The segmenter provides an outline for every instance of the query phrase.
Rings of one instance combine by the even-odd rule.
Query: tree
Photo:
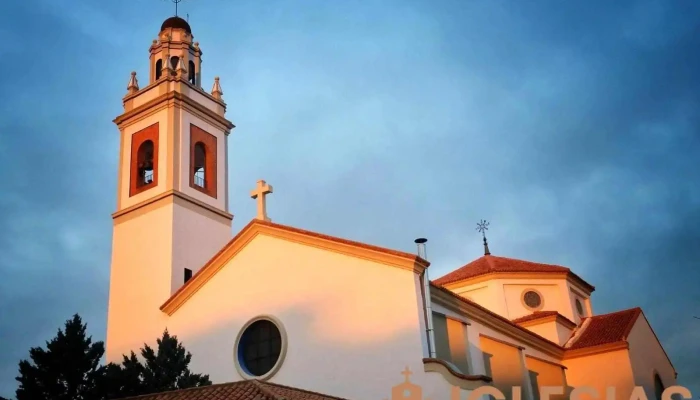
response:
[[[157,352],[146,344],[140,352],[146,364],[139,366],[142,373],[142,384],[146,393],[156,393],[164,391],[212,385],[208,375],[194,374],[188,369],[192,356],[182,345],[175,336],[171,336],[166,328],[163,334],[162,338],[157,340]],[[139,368],[134,363],[136,358],[132,351],[131,356],[128,360],[130,366],[123,369],[133,375]],[[127,357],[122,365],[126,365]]]
[[[93,400],[97,398],[97,382],[104,373],[104,367],[100,366],[100,359],[104,353],[104,346],[102,342],[92,343],[91,337],[86,335],[86,324],[83,324],[81,319],[77,314],[71,319],[66,321],[64,330],[59,329],[56,337],[46,343],[46,349],[35,347],[30,349],[31,362],[23,359],[19,364],[19,376],[15,379],[20,383],[16,393],[17,400]]]
[[[147,343],[140,351],[143,360],[143,364],[132,350],[129,356],[124,355],[121,365],[109,364],[105,375],[105,384],[101,385],[106,391],[108,398],[112,399],[202,386],[211,385],[208,375],[194,374],[188,369],[191,361],[191,353],[187,352],[176,336],[172,336],[165,329],[162,338],[157,339],[157,350],[152,349]]]
[[[31,362],[22,359],[19,364],[19,375],[16,379],[20,384],[16,392],[16,400],[106,400],[201,386],[211,385],[208,375],[194,374],[188,369],[192,356],[178,340],[176,336],[171,336],[166,329],[161,339],[157,339],[157,351],[146,344],[141,350],[142,362],[132,350],[128,357],[124,355],[121,364],[111,363],[100,367],[100,360],[105,353],[103,341],[92,343],[92,339],[86,333],[86,325],[76,313],[71,320],[66,321],[64,330],[59,329],[55,338],[46,343],[46,350],[38,347],[30,349]]]

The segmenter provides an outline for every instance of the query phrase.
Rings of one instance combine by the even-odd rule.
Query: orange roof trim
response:
[[[566,274],[591,292],[595,290],[595,286],[591,285],[575,274],[568,267],[533,262],[509,258],[490,255],[485,255],[433,281],[435,283],[442,286],[488,274],[495,273],[555,273]]]
[[[577,326],[575,323],[558,312],[556,311],[536,311],[532,313],[512,320],[513,323],[518,324],[522,324],[530,322],[535,322],[539,320],[546,319],[553,317],[566,325],[568,325],[572,328]]]
[[[254,219],[249,223],[199,270],[191,279],[177,290],[159,309],[171,315],[225,265],[232,258],[254,238],[259,234],[263,234],[333,251],[390,265],[419,272],[428,267],[430,263],[414,254],[385,248],[296,228],[271,222]]]

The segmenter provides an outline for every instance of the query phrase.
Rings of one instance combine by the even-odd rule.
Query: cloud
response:
[[[235,2],[215,7],[191,4],[185,10],[204,51],[204,86],[220,75],[231,119],[237,126],[229,140],[231,204],[237,230],[256,213],[248,192],[261,177],[276,187],[267,210],[274,221],[413,252],[415,237],[426,236],[434,278],[477,258],[484,251],[474,223],[483,218],[490,220],[489,242],[493,254],[567,265],[597,287],[592,303],[597,313],[641,305],[679,372],[681,383],[699,391],[700,369],[688,355],[695,347],[700,298],[696,289],[700,215],[698,109],[700,103],[698,5],[692,2],[672,5],[663,1],[571,3],[514,3],[446,1],[439,5],[414,1],[355,5],[321,2],[303,8],[284,3]],[[12,394],[17,364],[31,346],[41,345],[72,313],[81,312],[96,339],[104,339],[118,135],[111,121],[119,112],[130,70],[147,76],[147,50],[165,12],[164,5],[105,4],[98,6],[80,2],[69,10],[18,3],[0,17],[7,42],[0,84],[8,95],[0,98],[0,163],[3,172],[0,199],[0,314],[0,337],[0,394]]]

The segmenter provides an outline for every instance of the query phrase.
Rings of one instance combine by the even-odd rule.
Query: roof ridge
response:
[[[591,316],[585,318],[593,318],[610,316],[619,314],[626,313],[633,311],[638,312],[642,312],[641,308],[637,306],[638,307],[634,307],[626,309],[611,312],[603,314],[599,314]]]
[[[347,399],[329,395],[314,391],[299,388],[266,381],[267,382],[259,382],[263,385],[272,386],[290,390],[292,390],[320,396],[331,399],[342,400],[347,400]]]
[[[579,339],[591,322],[591,318],[589,317],[583,319],[581,324],[572,331],[571,335],[568,340],[564,344],[563,348],[568,348],[572,346]]]
[[[145,398],[151,396],[158,396],[176,392],[186,392],[198,390],[228,386],[233,386],[243,384],[248,381],[242,380],[241,381],[229,382],[199,386],[180,389],[173,389],[165,391],[159,392],[148,393],[135,396],[128,396],[124,399],[128,400]]]
[[[285,400],[287,399],[283,396],[279,396],[275,393],[264,386],[263,382],[260,381],[256,379],[255,379],[248,381],[250,382],[258,388],[258,390],[275,400]]]

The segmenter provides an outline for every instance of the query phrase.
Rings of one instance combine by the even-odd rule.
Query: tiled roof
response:
[[[536,320],[542,318],[558,315],[559,313],[556,311],[537,311],[530,314],[512,320],[512,322],[517,324],[518,323],[526,322]]]
[[[512,320],[513,323],[517,324],[521,324],[526,322],[535,321],[545,318],[553,316],[565,323],[569,325],[573,328],[577,325],[569,319],[556,311],[536,311],[532,313]]]
[[[568,268],[560,266],[533,262],[490,255],[485,255],[469,263],[464,266],[433,281],[438,285],[444,285],[479,276],[491,273],[516,273],[520,272],[543,273],[565,273],[570,275],[592,291],[595,288],[576,275]]]
[[[577,349],[621,342],[626,340],[629,334],[642,311],[639,307],[602,315],[598,315],[586,318],[582,322],[578,331],[574,332],[572,338],[572,343],[566,346],[567,349]]]
[[[255,380],[242,381],[194,388],[160,393],[127,398],[121,400],[345,400],[340,398],[296,388]]]

